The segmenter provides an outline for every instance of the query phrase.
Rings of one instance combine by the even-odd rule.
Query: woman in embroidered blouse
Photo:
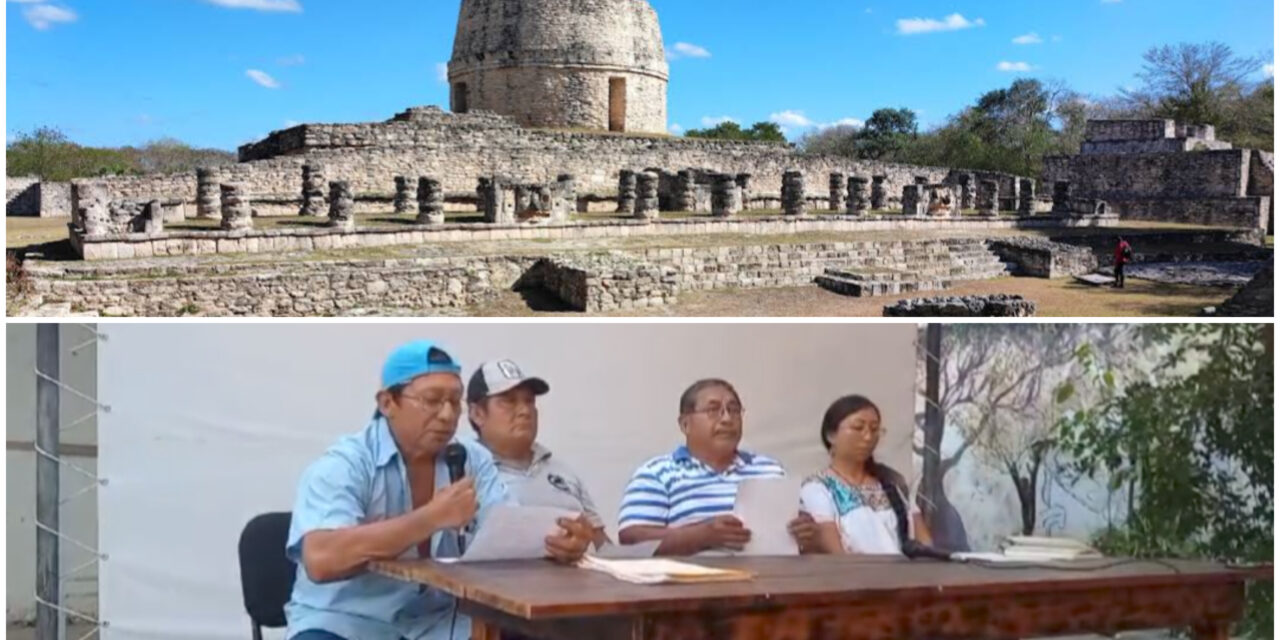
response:
[[[918,508],[910,504],[906,482],[899,473],[875,461],[873,454],[883,432],[879,408],[866,397],[854,395],[841,398],[829,406],[822,423],[820,437],[831,456],[830,466],[804,481],[801,492],[802,507],[818,522],[819,533],[816,546],[825,554],[900,554],[903,542],[909,538],[930,545],[931,538]]]

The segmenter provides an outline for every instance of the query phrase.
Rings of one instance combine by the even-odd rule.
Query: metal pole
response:
[[[39,451],[47,452],[48,456],[37,453],[36,470],[36,522],[49,529],[37,528],[36,545],[36,592],[39,599],[54,606],[37,603],[36,640],[58,640],[61,615],[60,610],[59,549],[58,537],[60,488],[59,483],[59,388],[52,380],[60,380],[59,361],[59,324],[38,324],[37,328],[36,351],[36,369],[49,379],[38,376],[36,382],[36,444]]]

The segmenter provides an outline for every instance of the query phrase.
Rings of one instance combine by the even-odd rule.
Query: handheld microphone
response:
[[[917,541],[909,539],[902,544],[902,553],[908,558],[912,560],[923,558],[928,558],[948,562],[953,561],[952,554],[928,545],[923,544]]]
[[[456,483],[463,479],[466,474],[465,470],[467,458],[467,450],[462,444],[454,442],[448,445],[444,452],[444,458],[449,474],[451,484]],[[459,554],[465,553],[466,543],[464,531],[458,530],[457,535]]]

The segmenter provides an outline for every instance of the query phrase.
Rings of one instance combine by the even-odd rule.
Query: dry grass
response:
[[[947,291],[868,298],[851,298],[828,292],[815,286],[766,289],[733,289],[682,293],[678,304],[666,308],[619,311],[602,314],[609,316],[734,317],[880,317],[884,306],[905,298],[956,295],[980,295],[998,293],[1018,294],[1037,302],[1039,317],[1189,317],[1197,315],[1203,307],[1219,305],[1233,293],[1230,289],[1166,284],[1131,279],[1126,289],[1097,288],[1078,284],[1072,279],[1001,278],[995,280],[968,282]],[[580,316],[580,312],[535,312],[519,293],[505,292],[497,300],[468,310],[469,315],[485,317]]]
[[[69,218],[53,218],[19,217],[6,217],[6,249],[19,248],[67,239],[68,235],[67,224],[71,222]]]

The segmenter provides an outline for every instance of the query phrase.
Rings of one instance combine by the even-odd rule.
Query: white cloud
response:
[[[668,128],[670,134],[678,136],[684,134],[685,128],[677,123],[671,123]]]
[[[712,54],[705,48],[694,44],[683,42],[675,42],[667,53],[667,60],[675,60],[683,58],[710,58]]]
[[[1005,72],[1027,72],[1032,70],[1034,68],[1029,63],[1018,61],[1014,62],[1006,61],[1000,61],[996,66],[997,70]]]
[[[77,20],[78,16],[73,10],[49,4],[34,4],[30,2],[23,2],[23,4],[30,4],[34,5],[23,10],[23,17],[37,30],[45,30],[59,23],[69,23]]]
[[[730,122],[741,124],[739,119],[728,116],[713,117],[705,116],[701,119],[701,123],[704,128],[711,128],[723,123]]]
[[[1022,45],[1039,44],[1043,42],[1043,39],[1035,32],[1031,32],[1026,34],[1015,37],[1012,41],[1015,44]]]
[[[802,111],[787,110],[769,115],[769,121],[777,124],[785,128],[805,128],[814,126],[817,124],[805,116]]]
[[[850,127],[858,129],[863,128],[865,124],[862,120],[854,118],[844,118],[831,123],[827,123],[820,125],[820,128],[845,127]]]
[[[205,0],[205,2],[221,7],[237,9],[246,9],[271,12],[289,12],[298,13],[302,12],[302,7],[297,0]]]
[[[970,20],[958,13],[954,13],[940,20],[931,18],[904,18],[896,21],[898,35],[911,35],[937,32],[954,31],[984,26],[986,22],[981,18]]]
[[[268,74],[260,70],[250,69],[245,72],[251,80],[263,87],[270,89],[277,89],[281,86],[278,81]]]
[[[448,63],[444,62],[440,62],[435,65],[435,70],[437,81],[442,84],[448,84]]]
[[[1274,77],[1274,63],[1263,64],[1262,72],[1266,77],[1270,78]]]
[[[296,120],[286,119],[284,123],[285,128],[291,128],[299,125],[303,123]]]
[[[1051,40],[1056,43],[1057,42],[1061,42],[1064,38],[1060,35],[1053,35],[1052,37],[1051,35]]]
[[[284,57],[277,59],[277,63],[282,66],[298,66],[305,63],[305,57],[301,54],[295,54],[293,55]]]

